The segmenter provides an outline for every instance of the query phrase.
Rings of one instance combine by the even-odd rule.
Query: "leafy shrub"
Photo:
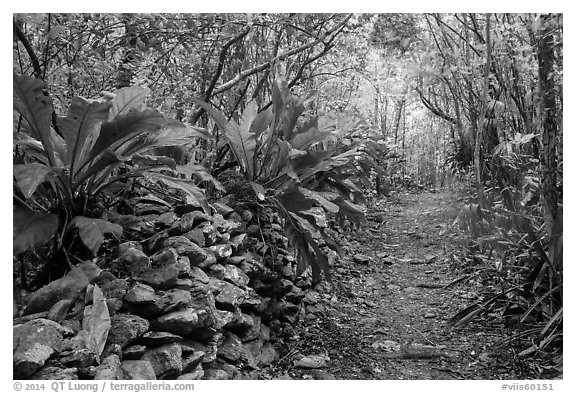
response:
[[[110,102],[92,101],[78,97],[72,99],[67,116],[58,120],[58,133],[51,125],[53,110],[51,99],[43,93],[45,86],[41,80],[14,74],[14,109],[19,116],[14,134],[14,215],[13,250],[15,255],[33,250],[54,239],[61,249],[64,235],[76,227],[83,243],[94,256],[99,251],[106,234],[121,236],[123,227],[101,218],[108,205],[123,192],[129,179],[145,177],[153,181],[160,181],[183,190],[193,199],[203,199],[203,193],[191,179],[177,178],[178,168],[173,158],[150,154],[150,149],[189,143],[192,137],[204,137],[201,133],[165,116],[154,110],[144,108],[143,104],[149,89],[137,87],[119,89]]]
[[[223,134],[239,167],[244,189],[249,188],[257,204],[270,208],[283,218],[283,230],[296,251],[299,275],[310,265],[314,282],[320,280],[322,272],[330,279],[327,249],[340,252],[339,247],[326,233],[328,214],[359,225],[364,219],[365,207],[362,203],[362,188],[360,182],[369,180],[362,168],[373,162],[367,153],[370,147],[361,141],[338,140],[335,130],[321,128],[317,116],[302,122],[298,122],[312,96],[298,97],[292,96],[285,82],[273,86],[272,107],[259,112],[255,101],[249,103],[242,114],[239,121],[227,120],[221,112],[205,102],[197,101],[213,119]]]
[[[485,269],[493,269],[496,282],[492,296],[482,303],[474,304],[461,311],[450,320],[454,324],[463,325],[479,314],[487,312],[501,315],[506,325],[522,327],[521,332],[508,338],[503,342],[530,339],[520,354],[527,355],[542,351],[561,352],[563,333],[563,299],[562,235],[546,241],[546,237],[540,197],[541,192],[537,159],[530,152],[535,134],[516,134],[514,138],[497,145],[488,165],[489,173],[487,195],[491,205],[489,209],[482,210],[478,206],[467,205],[457,221],[467,227],[473,235],[472,250],[476,258],[486,262]],[[562,233],[562,210],[561,205],[555,225],[559,228],[555,233]]]

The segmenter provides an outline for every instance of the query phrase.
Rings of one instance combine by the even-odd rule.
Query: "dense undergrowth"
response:
[[[48,29],[28,15],[14,19],[15,36],[13,144],[13,218],[14,294],[16,298],[60,278],[80,263],[92,259],[113,259],[121,242],[143,242],[154,236],[153,213],[165,208],[193,206],[209,216],[222,209],[246,224],[248,250],[262,257],[268,267],[280,270],[287,259],[297,265],[295,280],[309,280],[310,286],[330,277],[330,267],[344,255],[334,231],[365,225],[367,202],[395,187],[419,188],[468,184],[466,205],[453,224],[470,234],[468,253],[458,268],[467,272],[463,280],[477,280],[486,287],[483,294],[449,321],[459,327],[482,315],[517,330],[501,344],[519,344],[519,356],[550,355],[557,366],[562,364],[563,320],[562,167],[561,98],[550,93],[562,88],[561,44],[543,45],[552,36],[561,43],[561,20],[529,23],[509,15],[498,21],[495,57],[490,82],[490,102],[481,102],[478,91],[484,51],[491,51],[480,25],[490,31],[489,14],[482,20],[471,14],[452,20],[433,13],[422,17],[430,31],[423,31],[415,17],[392,19],[348,15],[304,16],[282,34],[291,16],[260,15],[260,24],[250,21],[236,25],[228,17],[186,16],[171,19],[149,14],[144,25],[172,34],[185,26],[212,63],[192,62],[196,55],[177,33],[163,41],[138,30],[137,17],[84,17],[88,31],[74,17],[47,17]],[[374,112],[346,109],[353,94],[363,95],[351,76],[347,98],[325,80],[316,84],[303,77],[314,62],[327,54],[350,23],[357,30],[361,20],[372,20],[373,27],[396,29],[400,37],[404,25],[415,29],[386,52],[389,56],[371,61],[394,64],[386,73],[399,76],[386,86],[388,98],[375,83]],[[350,35],[344,49],[323,66],[328,76],[339,61],[350,61],[365,80],[369,50],[351,60],[343,54],[355,44]],[[69,42],[61,34],[67,26],[76,38],[86,34],[90,49],[79,44],[69,59]],[[419,71],[403,57],[411,46],[427,66]],[[437,44],[438,54],[425,51],[409,40],[413,35]],[[538,105],[546,99],[557,104],[559,112],[540,116]],[[189,82],[161,87],[159,80],[174,72]],[[115,54],[122,66],[117,71],[105,59],[125,41],[127,49]],[[173,41],[183,62],[171,64],[166,46]],[[76,58],[93,60],[98,67],[84,74]],[[68,71],[46,72],[51,60],[59,66],[68,62]],[[203,41],[204,31],[221,45],[219,52]],[[418,101],[439,119],[420,115]],[[295,60],[292,66],[275,64],[275,57]],[[521,64],[503,62],[501,53],[508,53]],[[47,48],[40,61],[32,46]],[[363,110],[372,105],[360,97],[355,97]],[[275,47],[262,50],[275,32]],[[487,124],[478,121],[481,103]],[[132,72],[141,65],[148,77]],[[472,158],[474,147],[482,151],[480,158]],[[473,146],[484,131],[487,140]],[[255,64],[244,70],[245,57]],[[118,71],[120,82],[108,76]],[[109,93],[113,85],[126,86]],[[336,81],[346,79],[338,70]],[[49,30],[53,21],[61,29]],[[213,73],[200,73],[212,65]],[[322,43],[324,51],[311,50]],[[388,116],[389,97],[393,116]],[[109,29],[98,28],[105,21]]]

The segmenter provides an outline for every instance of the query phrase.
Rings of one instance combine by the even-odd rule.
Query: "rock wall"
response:
[[[21,379],[245,379],[256,379],[260,370],[278,360],[278,354],[271,340],[279,321],[293,323],[303,315],[303,290],[294,283],[294,260],[287,249],[287,241],[281,234],[279,223],[268,223],[262,228],[250,223],[255,221],[253,214],[237,212],[223,203],[214,203],[213,214],[207,214],[195,205],[181,205],[153,216],[154,228],[149,237],[139,242],[126,242],[119,245],[117,258],[83,262],[72,269],[68,274],[33,293],[14,319],[13,354],[14,378]],[[275,231],[272,244],[263,241],[262,231]],[[275,248],[274,258],[261,258],[271,247]]]

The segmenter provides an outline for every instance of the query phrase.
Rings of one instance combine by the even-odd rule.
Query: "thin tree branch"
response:
[[[42,76],[42,72],[38,58],[30,42],[26,36],[22,31],[14,19],[13,21],[13,30],[15,34],[18,39],[24,46],[30,58],[33,68],[35,76],[39,79],[43,80]],[[52,125],[57,134],[61,135],[57,122],[57,116],[55,111],[52,111]],[[44,94],[48,95],[47,91]]]
[[[263,63],[252,68],[241,72],[233,79],[219,86],[214,90],[214,94],[218,94],[229,89],[247,77],[271,67],[274,62],[283,60],[289,57],[302,52],[323,42],[324,40],[335,32],[338,31],[335,35],[339,33],[339,31],[348,21],[353,16],[350,14],[336,26],[326,31],[318,37],[318,39],[291,50],[286,51],[280,54],[273,59],[265,63]]]
[[[210,98],[218,80],[222,72],[224,66],[224,62],[226,58],[229,48],[247,35],[251,28],[251,26],[246,26],[240,33],[233,37],[224,44],[220,52],[219,57],[217,69],[214,73],[209,86],[204,94],[204,101],[208,101]]]
[[[203,101],[208,102],[212,95],[217,82],[221,75],[223,70],[224,64],[229,48],[236,43],[242,39],[247,35],[251,28],[250,24],[243,29],[239,33],[227,41],[223,46],[220,51],[217,68],[212,76],[210,83],[204,94]],[[193,115],[190,121],[190,124],[195,124],[205,111],[201,106]]]
[[[419,95],[422,102],[426,108],[439,117],[443,119],[448,121],[453,124],[457,124],[456,120],[452,117],[433,105],[431,101],[425,97],[422,91],[422,90],[417,87],[415,89]]]
[[[38,58],[28,39],[17,24],[15,20],[13,20],[13,27],[14,33],[23,45],[30,58],[33,68],[35,77],[39,79],[43,79],[42,76],[42,72]]]

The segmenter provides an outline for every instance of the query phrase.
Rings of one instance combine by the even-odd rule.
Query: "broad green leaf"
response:
[[[306,154],[300,155],[294,155],[290,158],[295,171],[299,174],[304,173],[308,171],[314,174],[317,172],[312,170],[320,164],[327,164],[330,157],[332,153],[329,151],[307,151]]]
[[[251,181],[254,177],[254,159],[256,144],[255,134],[250,132],[251,125],[257,114],[257,104],[254,102],[249,103],[244,112],[241,120],[240,125],[232,121],[227,121],[223,114],[209,104],[199,100],[193,99],[199,105],[212,117],[227,140],[236,159],[247,176]]]
[[[176,169],[176,173],[181,174],[187,175],[191,178],[196,177],[202,181],[210,182],[217,190],[221,191],[225,191],[223,186],[220,181],[219,181],[210,174],[207,168],[202,165],[190,163],[184,165],[178,165]]]
[[[267,127],[271,124],[274,119],[274,115],[271,109],[267,109],[267,110],[260,112],[252,122],[249,131],[257,137],[265,131]]]
[[[272,91],[272,99],[274,111],[275,118],[274,123],[274,127],[275,129],[280,126],[280,122],[281,116],[284,110],[285,100],[285,95],[283,93],[279,84],[274,84]]]
[[[297,174],[298,172],[300,178],[304,181],[315,176],[321,172],[328,172],[335,168],[343,166],[349,164],[351,164],[353,159],[358,155],[358,151],[356,149],[352,149],[341,154],[327,159],[319,160],[314,166],[307,168],[303,168],[297,169]],[[324,153],[326,152],[320,151],[319,153]]]
[[[310,209],[312,207],[316,204],[314,200],[303,195],[298,187],[293,186],[293,187],[288,188],[282,192],[277,196],[283,207],[290,212],[297,212]]]
[[[68,115],[61,122],[61,131],[66,143],[67,151],[67,155],[64,160],[70,167],[72,171],[71,176],[74,178],[81,166],[85,162],[88,155],[99,134],[101,124],[107,120],[110,104],[106,103],[91,102],[79,97],[74,97],[68,111]]]
[[[59,224],[58,216],[54,214],[48,214],[35,212],[26,208],[14,206],[13,209],[13,253],[16,255],[26,251],[31,250],[43,245],[52,239],[56,232]]]
[[[113,169],[120,165],[123,161],[115,153],[108,149],[106,149],[97,159],[80,174],[78,174],[74,180],[73,188],[83,185],[90,177],[93,177],[94,183],[103,181],[105,177],[109,176]]]
[[[138,203],[144,203],[148,204],[149,203],[156,204],[161,206],[172,207],[172,205],[168,202],[152,194],[148,194],[142,197],[134,197],[127,200],[126,203],[130,204],[131,205],[135,205]]]
[[[255,134],[250,132],[250,127],[257,114],[257,106],[256,102],[252,101],[247,106],[242,115],[241,121],[238,126],[234,122],[230,122],[225,134],[226,137],[229,141],[232,148],[235,152],[236,158],[240,160],[240,163],[247,174],[249,180],[254,180],[254,158],[256,146],[256,141]]]
[[[108,121],[112,121],[121,115],[127,114],[132,109],[142,109],[142,105],[145,99],[150,92],[150,89],[137,86],[125,87],[120,89],[115,92],[115,98],[113,99],[109,114]]]
[[[152,167],[157,166],[161,166],[169,168],[176,171],[176,163],[174,159],[170,157],[141,154],[135,154],[132,158],[132,163],[138,166],[147,166]]]
[[[167,119],[166,127],[155,131],[142,133],[135,135],[131,138],[126,140],[120,145],[115,148],[116,153],[128,159],[135,154],[144,152],[151,149],[172,146],[185,146],[194,142],[194,136],[184,124],[177,122],[171,122]]]
[[[51,142],[54,148],[55,166],[60,168],[64,168],[68,165],[66,161],[67,154],[67,150],[66,143],[63,137],[62,137],[53,130],[52,129],[50,134],[51,138]]]
[[[34,193],[39,185],[48,180],[52,176],[61,172],[61,169],[49,167],[38,163],[32,163],[28,164],[13,165],[13,174],[16,179],[18,187],[26,199],[30,198]]]
[[[323,242],[323,238],[320,231],[320,228],[314,225],[312,222],[298,214],[289,211],[289,214],[298,224],[299,229],[302,231],[306,238],[310,239],[309,244],[311,245],[321,243]]]
[[[366,207],[362,205],[356,204],[341,197],[337,198],[339,199],[334,200],[334,204],[338,205],[339,209],[338,215],[347,219],[352,223],[359,224],[363,223],[365,220]]]
[[[14,101],[14,108],[21,114],[28,124],[33,137],[41,141],[46,155],[50,164],[55,166],[54,151],[50,136],[50,128],[53,109],[52,102],[49,96],[44,95],[43,91],[45,87],[44,81],[23,75],[18,75],[13,73],[13,93],[16,98]]]
[[[143,176],[148,179],[156,182],[161,181],[166,185],[173,188],[179,189],[183,191],[195,202],[200,203],[205,211],[209,212],[210,210],[203,190],[196,185],[193,180],[176,178],[160,173],[153,171],[143,172]]]
[[[303,113],[305,108],[301,100],[290,99],[285,107],[285,111],[284,115],[285,121],[283,130],[283,134],[286,140],[292,140],[294,133],[294,129],[297,123],[298,119]]]
[[[280,140],[278,143],[278,147],[279,151],[275,156],[270,167],[266,167],[264,168],[271,176],[275,176],[279,174],[280,170],[285,168],[286,166],[290,164],[288,158],[289,157],[290,145],[287,141]]]
[[[325,198],[320,194],[316,192],[299,186],[298,190],[306,197],[314,200],[319,203],[321,207],[332,213],[338,213],[339,209],[338,205],[331,202]]]
[[[95,257],[104,240],[104,235],[108,233],[112,234],[118,237],[120,237],[122,233],[122,227],[119,225],[101,219],[89,218],[82,216],[77,216],[68,224],[71,226],[76,226],[79,230],[80,237],[85,246],[91,251]]]
[[[91,151],[88,161],[90,161],[106,149],[111,149],[115,150],[118,146],[118,142],[123,140],[126,141],[141,133],[154,132],[166,127],[168,123],[165,117],[157,111],[148,109],[141,111],[133,109],[128,113],[116,117],[114,121],[102,124],[100,133]]]
[[[105,346],[111,326],[111,319],[105,297],[98,285],[92,284],[87,288],[87,292],[91,290],[92,292],[92,305],[85,306],[82,324],[86,344],[86,348],[99,356],[101,355]]]
[[[324,272],[325,277],[328,282],[331,282],[330,263],[327,254],[317,246],[313,244],[313,248],[315,252],[315,256],[314,263],[311,265],[312,269],[312,282],[315,283],[319,282],[321,279],[320,275],[320,271]]]
[[[325,211],[322,208],[318,207],[313,207],[309,209],[298,213],[309,218],[313,218],[315,222],[315,225],[320,228],[325,228],[327,227],[327,223]]]
[[[321,250],[319,246],[323,241],[323,237],[321,231],[316,227],[311,222],[295,213],[289,213],[291,219],[297,223],[296,226],[302,237],[304,238],[307,245],[305,249],[301,247],[302,256],[304,259],[312,269],[313,281],[317,283],[320,279],[320,272],[323,271],[328,281],[330,281],[330,269],[327,255]],[[314,251],[312,254],[307,248],[309,245]]]
[[[35,160],[42,164],[49,165],[49,164],[44,148],[42,144],[39,140],[34,138],[27,134],[20,132],[13,132],[13,144],[21,148],[22,152],[24,152],[26,156]]]
[[[295,135],[290,144],[296,149],[301,150],[306,150],[315,143],[322,142],[326,140],[331,139],[332,134],[329,132],[321,131],[316,128],[312,128],[305,132]]]
[[[217,126],[221,131],[223,133],[225,133],[228,125],[228,121],[221,111],[218,110],[208,103],[194,98],[193,101],[197,104],[201,106],[212,118],[215,122]]]

